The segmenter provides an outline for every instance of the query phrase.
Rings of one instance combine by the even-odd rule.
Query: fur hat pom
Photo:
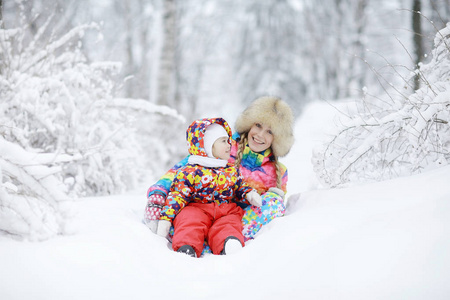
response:
[[[261,123],[270,126],[274,136],[271,148],[275,156],[282,157],[288,154],[294,142],[293,129],[293,123],[294,119],[292,111],[289,105],[279,98],[272,96],[263,96],[253,101],[238,117],[235,125],[236,131],[240,134],[248,132],[255,123]]]

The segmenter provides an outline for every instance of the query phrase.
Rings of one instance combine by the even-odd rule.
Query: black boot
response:
[[[183,253],[192,257],[197,257],[196,254],[196,253],[192,246],[188,245],[182,245],[176,252]]]

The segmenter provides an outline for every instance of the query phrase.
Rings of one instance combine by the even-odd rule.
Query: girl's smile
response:
[[[254,152],[260,152],[264,151],[269,148],[272,144],[274,138],[270,127],[261,123],[255,123],[251,128],[248,134],[248,144],[250,148]]]

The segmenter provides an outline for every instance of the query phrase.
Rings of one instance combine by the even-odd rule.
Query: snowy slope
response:
[[[74,204],[75,214],[70,228],[74,235],[59,237],[40,243],[20,242],[0,236],[0,299],[182,299],[393,299],[434,299],[450,299],[450,185],[450,165],[420,175],[342,189],[326,190],[312,189],[302,193],[298,201],[293,200],[304,183],[296,181],[311,169],[306,158],[297,160],[291,157],[286,158],[291,177],[289,210],[287,216],[275,220],[264,229],[258,237],[237,254],[228,256],[207,256],[198,260],[170,251],[165,240],[151,233],[141,222],[143,208],[146,202],[144,189],[124,195],[83,199]],[[305,133],[297,133],[296,151],[309,152],[298,146],[300,140],[306,148],[314,143]],[[310,128],[318,128],[316,123],[309,121]]]

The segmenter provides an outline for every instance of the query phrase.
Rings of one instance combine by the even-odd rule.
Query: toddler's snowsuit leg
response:
[[[174,234],[172,240],[172,247],[175,252],[183,245],[189,245],[193,247],[198,257],[201,255],[205,238],[212,223],[212,219],[210,215],[204,212],[202,208],[195,204],[193,204],[185,207],[175,218],[173,222],[174,228]],[[208,204],[200,204],[205,206]]]
[[[258,233],[262,226],[268,223],[272,220],[277,217],[283,216],[285,212],[285,208],[283,199],[280,196],[273,192],[267,192],[262,195],[262,207],[248,206],[244,211],[244,215],[242,219],[243,227],[243,234],[246,241],[254,238],[254,236]]]
[[[208,236],[208,243],[211,249],[214,254],[219,254],[222,252],[226,238],[232,236],[237,237],[244,247],[244,237],[242,233],[242,218],[244,211],[238,206],[234,203],[224,203],[219,205],[215,205],[214,217],[214,221],[209,231]]]

